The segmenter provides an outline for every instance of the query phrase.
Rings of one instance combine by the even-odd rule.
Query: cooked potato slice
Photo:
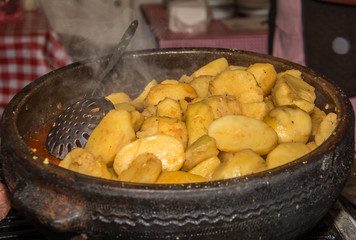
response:
[[[259,120],[263,120],[266,115],[268,114],[269,110],[268,105],[265,103],[267,102],[260,102],[256,103],[240,103],[241,112],[241,116],[242,115],[254,118]]]
[[[188,171],[204,160],[211,157],[215,156],[219,154],[219,150],[217,148],[215,139],[209,136],[205,135],[204,135],[198,139],[186,149],[186,159],[183,165],[182,169],[186,171]]]
[[[176,84],[159,84],[153,87],[152,87],[147,96],[144,103],[145,107],[150,106],[154,106],[158,104],[158,103],[166,98],[170,98],[174,100],[189,99],[193,99],[197,97],[197,93],[193,87],[186,83],[180,83]]]
[[[294,142],[298,142],[307,143],[311,135],[312,129],[312,121],[310,115],[304,111],[297,107],[291,107],[284,106],[282,107],[277,107],[270,111],[263,121],[273,128],[278,135],[278,143]]]
[[[291,75],[297,78],[302,78],[302,74],[299,70],[293,69],[289,69],[291,70],[287,70],[283,72],[278,73],[277,75],[277,79],[278,79],[287,74]]]
[[[106,164],[101,161],[101,159],[95,159],[95,157],[89,152],[82,148],[76,148],[67,154],[65,158],[59,163],[59,166],[80,173],[96,177],[97,177],[109,179],[113,178],[107,167]]]
[[[265,95],[269,94],[271,90],[274,85],[277,78],[277,73],[273,65],[268,63],[256,63],[250,66],[245,70],[253,74],[258,84],[262,89]]]
[[[149,106],[145,108],[142,112],[142,114],[145,119],[153,116],[157,116],[157,106]]]
[[[135,111],[130,112],[132,125],[134,129],[135,132],[137,132],[141,127],[144,121],[144,117],[143,116],[139,111],[135,110]]]
[[[267,166],[265,160],[261,156],[250,149],[244,149],[233,154],[231,158],[222,162],[216,169],[212,175],[212,179],[215,180],[225,179],[242,176],[253,173],[260,172],[266,170]]]
[[[113,105],[121,103],[131,103],[132,101],[130,97],[125,93],[124,92],[121,92],[117,93],[113,93],[105,97],[105,99],[109,100]]]
[[[159,84],[178,84],[179,82],[177,80],[167,79],[165,80],[164,80]]]
[[[142,92],[141,92],[139,96],[132,101],[132,103],[136,108],[137,109],[141,111],[144,109],[144,103],[145,99],[150,91],[152,87],[157,85],[157,81],[156,80],[152,80],[147,84]]]
[[[139,139],[123,147],[116,155],[113,166],[115,171],[119,176],[123,171],[127,169],[134,159],[139,155],[145,153],[151,153],[155,155],[162,163],[162,170],[169,171],[175,171],[180,169],[184,163],[185,157],[184,147],[180,141],[176,138],[169,135],[159,135],[161,134],[152,136]]]
[[[194,78],[191,76],[186,75],[182,75],[178,81],[184,83],[190,83]]]
[[[198,164],[193,168],[190,171],[189,169],[189,173],[196,174],[194,175],[199,175],[206,178],[207,180],[211,180],[213,174],[216,169],[221,163],[218,157],[216,156],[214,156],[207,159],[206,159]]]
[[[179,184],[186,183],[203,182],[207,181],[207,179],[199,175],[194,174],[182,171],[162,171],[157,181],[155,182],[158,184]]]
[[[142,183],[155,183],[158,178],[161,172],[162,168],[162,163],[154,154],[150,153],[144,153],[137,156],[128,167],[126,170],[122,171],[120,175],[118,176],[118,180],[123,181]]]
[[[313,150],[317,148],[318,147],[316,143],[314,142],[316,141],[310,141],[312,142],[308,142],[306,145],[311,149],[309,150]]]
[[[208,96],[209,94],[209,85],[210,81],[214,78],[211,76],[200,76],[194,79],[194,80],[190,82],[190,84],[195,90],[196,91],[199,98],[204,98]]]
[[[218,149],[222,151],[231,152],[236,152],[241,150],[250,148],[257,153],[261,155],[267,154],[270,151],[277,145],[278,136],[274,130],[268,125],[262,121],[249,117],[237,115],[229,115],[213,121],[210,125],[208,129],[208,135],[215,138],[217,145]]]
[[[208,128],[214,118],[212,110],[210,106],[202,102],[195,102],[197,103],[189,104],[186,113],[186,123],[188,134],[188,146],[190,145],[203,135],[207,134]]]
[[[267,165],[268,169],[274,168],[280,166],[297,159],[305,155],[311,151],[307,145],[303,143],[281,143],[267,155],[266,160]]]
[[[263,91],[258,85],[255,78],[252,73],[242,70],[229,70],[223,72],[217,76],[216,76],[214,80],[210,82],[209,92],[213,95],[230,95],[234,96],[241,102],[245,103],[262,102],[263,100]]]
[[[277,80],[275,85],[272,90],[272,94],[273,100],[276,106],[296,105],[297,106],[308,113],[311,113],[314,107],[314,102],[316,98],[315,92],[315,88],[307,83],[301,78],[295,77],[289,74],[284,74]]]
[[[192,75],[193,78],[196,78],[203,75],[204,76],[215,76],[227,69],[229,64],[225,58],[220,58],[215,60],[214,60],[205,65],[194,72]]]
[[[319,107],[314,107],[314,108],[311,114],[310,114],[312,121],[312,136],[315,136],[319,127],[320,124],[326,116],[326,113],[318,108]]]
[[[202,101],[211,107],[214,117],[214,119],[217,119],[223,116],[240,114],[242,112],[241,109],[241,103],[233,96],[221,96],[215,95],[204,99]]]
[[[133,127],[130,113],[124,110],[111,110],[101,121],[98,125],[93,131],[88,140],[86,144],[85,149],[94,155],[96,158],[101,157],[105,164],[111,164],[116,154],[122,147],[135,140],[136,136]]]
[[[129,112],[135,111],[136,109],[131,103],[125,102],[121,102],[123,103],[118,103],[114,104],[115,109],[118,110],[125,110]]]
[[[163,134],[172,136],[178,139],[183,145],[185,147],[187,146],[188,138],[188,133],[187,128],[184,122],[178,120],[178,119],[162,117],[150,117],[145,120],[142,125],[140,131],[136,132],[136,137],[141,138],[159,134]]]
[[[157,105],[157,110],[156,115],[159,117],[166,117],[175,118],[182,121],[183,113],[181,106],[179,102],[170,98],[167,98],[163,100]]]
[[[323,119],[318,128],[317,132],[315,136],[315,142],[318,146],[322,144],[332,133],[336,127],[338,122],[337,117],[338,116],[334,113],[328,113],[324,119]]]

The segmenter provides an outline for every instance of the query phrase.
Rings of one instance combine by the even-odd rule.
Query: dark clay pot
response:
[[[63,108],[82,98],[93,81],[96,71],[100,71],[108,60],[108,56],[72,64],[43,76],[27,86],[13,98],[7,107],[2,119],[1,137],[2,141],[1,152],[4,175],[10,190],[13,206],[34,221],[48,238],[55,239],[71,238],[80,239],[93,238],[106,239],[295,239],[310,230],[327,212],[339,195],[349,175],[354,160],[354,114],[351,104],[345,94],[336,86],[308,69],[296,64],[270,56],[241,51],[221,49],[159,49],[133,52],[127,53],[113,75],[114,81],[106,85],[105,93],[124,91],[135,97],[150,80],[178,79],[183,73],[189,75],[197,68],[219,57],[226,57],[230,64],[246,66],[258,62],[267,62],[273,64],[278,72],[290,69],[297,69],[301,71],[305,80],[316,88],[317,96],[317,106],[323,110],[327,103],[331,111],[337,110],[340,122],[333,135],[316,150],[301,158],[278,168],[249,176],[220,181],[191,184],[157,185],[128,183],[95,178],[75,173],[51,164],[43,164],[43,158],[26,146],[25,140],[46,123],[56,118]]]

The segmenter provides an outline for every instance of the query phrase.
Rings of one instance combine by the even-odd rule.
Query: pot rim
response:
[[[232,54],[239,54],[251,57],[252,56],[267,59],[273,63],[281,63],[287,66],[301,71],[303,75],[307,74],[321,82],[318,84],[328,86],[328,93],[338,106],[338,117],[342,116],[335,130],[335,134],[330,137],[321,145],[314,150],[300,158],[278,167],[249,175],[216,181],[210,181],[198,183],[172,184],[148,184],[125,182],[114,180],[103,179],[82,174],[63,168],[51,163],[44,164],[45,159],[37,154],[27,145],[20,135],[17,128],[18,114],[31,92],[40,87],[46,80],[50,76],[66,70],[82,66],[84,64],[97,63],[109,57],[111,55],[76,62],[50,72],[37,79],[26,86],[14,96],[5,109],[1,122],[1,138],[6,137],[7,146],[15,151],[13,146],[17,146],[16,151],[20,158],[24,159],[23,163],[28,167],[35,168],[42,171],[44,175],[55,175],[63,179],[66,177],[73,177],[79,182],[83,184],[90,184],[104,186],[111,189],[118,189],[122,188],[136,190],[177,190],[217,188],[232,186],[244,182],[267,182],[271,177],[291,172],[317,161],[320,156],[331,153],[354,122],[354,114],[352,105],[349,99],[343,91],[332,81],[306,67],[300,65],[287,60],[272,56],[253,52],[239,50],[219,48],[167,48],[163,49],[149,49],[126,52],[125,55],[130,55],[133,57],[138,57],[143,55],[199,53],[206,52],[215,52]]]

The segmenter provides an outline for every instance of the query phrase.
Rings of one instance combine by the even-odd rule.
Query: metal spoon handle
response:
[[[134,20],[127,29],[119,42],[117,50],[115,51],[110,59],[108,64],[98,77],[98,81],[91,94],[91,96],[93,96],[97,95],[97,92],[99,88],[110,71],[111,71],[121,58],[132,38],[133,37],[138,25],[138,21]]]

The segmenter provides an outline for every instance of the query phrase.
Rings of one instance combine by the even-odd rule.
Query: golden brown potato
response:
[[[177,80],[167,79],[165,80],[164,80],[159,84],[178,84],[179,82]]]
[[[95,159],[95,157],[89,152],[82,148],[76,148],[70,152],[66,156],[58,165],[62,167],[83,174],[101,178],[112,179],[112,176],[107,167],[105,163],[102,162],[100,158],[99,159]]]
[[[328,113],[324,119],[323,119],[318,128],[317,132],[315,136],[315,143],[319,146],[330,136],[336,127],[338,122],[337,115],[334,113]]]
[[[295,105],[308,113],[311,113],[314,107],[314,102],[316,98],[315,92],[315,88],[307,83],[302,79],[289,74],[284,74],[277,80],[275,85],[272,90],[272,94],[273,100],[276,106],[282,106]]]
[[[183,113],[181,106],[179,102],[170,98],[166,98],[160,102],[159,103],[157,106],[157,110],[156,115],[159,117],[164,117],[175,118],[182,121]]]
[[[294,142],[298,142],[307,143],[311,135],[312,129],[312,121],[310,115],[304,111],[297,107],[291,107],[284,106],[282,107],[277,107],[270,111],[263,121],[273,128],[278,135],[278,142],[281,143]]]
[[[130,112],[132,125],[134,129],[135,132],[137,132],[141,127],[144,121],[144,117],[143,116],[139,111],[135,110],[135,111]]]
[[[221,163],[218,157],[217,156],[213,156],[203,161],[198,164],[193,168],[190,171],[189,169],[189,173],[197,175],[199,175],[206,178],[208,180],[212,180],[212,176],[217,167],[221,164]]]
[[[188,146],[190,145],[202,136],[207,134],[208,128],[214,118],[212,110],[210,106],[209,105],[202,102],[198,102],[188,105],[188,107],[186,113],[186,123],[188,134]]]
[[[156,182],[158,184],[177,184],[188,183],[203,182],[207,181],[207,179],[199,175],[194,174],[182,171],[162,171],[160,175]]]
[[[200,76],[215,76],[227,69],[229,64],[225,58],[221,58],[214,60],[205,65],[194,72],[192,75],[193,78],[196,78]]]
[[[241,103],[233,96],[222,96],[214,95],[201,100],[204,104],[205,103],[211,107],[214,117],[214,119],[217,119],[223,116],[230,115],[236,115],[241,113],[242,112],[241,107]]]
[[[261,155],[267,154],[270,151],[277,145],[278,136],[274,130],[268,125],[262,121],[249,117],[237,115],[229,115],[213,121],[210,125],[208,129],[208,135],[215,138],[217,145],[218,149],[222,151],[231,152],[237,152],[243,149],[251,149],[257,153]]]
[[[145,120],[142,125],[140,131],[136,132],[136,137],[141,138],[159,134],[163,134],[172,136],[178,139],[183,145],[185,147],[187,146],[188,138],[188,133],[187,128],[184,122],[178,120],[178,119],[162,117],[150,117]]]
[[[142,92],[141,92],[139,96],[132,101],[132,103],[136,108],[137,109],[141,111],[144,109],[144,103],[145,99],[150,91],[152,87],[157,85],[157,81],[156,80],[152,80],[147,84]]]
[[[266,170],[267,166],[265,160],[261,156],[250,149],[244,149],[237,152],[232,155],[230,159],[224,161],[217,167],[212,176],[212,179],[215,180],[225,179],[242,176],[253,173],[260,172]]]
[[[242,115],[254,118],[259,120],[263,120],[268,113],[269,111],[268,104],[267,106],[266,102],[259,102],[257,103],[240,103],[241,112],[241,116]]]
[[[125,110],[129,112],[135,111],[136,109],[131,103],[125,102],[120,102],[122,103],[118,103],[114,104],[114,108],[117,110]]]
[[[210,82],[209,92],[213,95],[230,95],[234,96],[241,102],[245,103],[262,102],[263,100],[263,91],[258,85],[255,78],[252,73],[242,70],[229,70],[223,72],[217,76],[216,76],[214,80]]]
[[[197,95],[199,98],[203,98],[207,97],[210,93],[209,92],[209,85],[210,81],[214,78],[211,76],[200,76],[194,79],[194,80],[190,82],[190,85],[194,88],[197,93]]]
[[[136,136],[133,128],[132,121],[130,113],[124,110],[111,110],[101,121],[98,125],[93,131],[88,140],[86,144],[85,149],[91,153],[95,156],[95,158],[101,157],[104,163],[110,165],[114,159],[117,152],[124,146],[135,140]]]
[[[176,84],[159,84],[153,87],[152,87],[147,96],[145,99],[144,105],[145,107],[150,106],[156,106],[158,103],[166,98],[170,98],[174,100],[189,99],[193,99],[197,97],[197,93],[193,87],[186,83],[180,83]]]
[[[256,63],[251,65],[245,70],[253,74],[258,84],[262,89],[265,95],[269,94],[271,90],[274,85],[277,78],[277,73],[273,65],[269,63]]]
[[[183,165],[182,169],[186,171],[190,170],[198,164],[208,158],[218,155],[219,151],[217,148],[215,139],[206,135],[204,135],[198,139],[186,149],[186,159]]]
[[[312,131],[311,135],[315,137],[316,134],[320,124],[326,116],[326,113],[318,108],[319,107],[314,107],[314,108],[311,114],[310,114],[312,121]]]
[[[176,171],[180,169],[184,163],[185,157],[184,147],[180,141],[176,138],[171,136],[158,134],[150,137],[141,138],[123,147],[116,155],[113,166],[115,171],[119,176],[123,171],[127,169],[134,159],[139,155],[145,153],[151,153],[155,155],[162,163],[162,170],[167,171]]]
[[[161,172],[162,168],[162,163],[154,154],[150,153],[144,153],[137,156],[128,167],[126,170],[122,171],[120,175],[118,176],[118,180],[123,181],[131,182],[146,183],[155,183],[159,176]]]
[[[121,103],[131,103],[132,101],[130,97],[125,93],[121,92],[117,93],[113,93],[105,97],[105,99],[109,100],[113,105]]]
[[[281,143],[267,155],[266,160],[267,165],[268,169],[270,169],[283,165],[287,163],[295,160],[305,155],[311,151],[307,145],[303,143]]]

